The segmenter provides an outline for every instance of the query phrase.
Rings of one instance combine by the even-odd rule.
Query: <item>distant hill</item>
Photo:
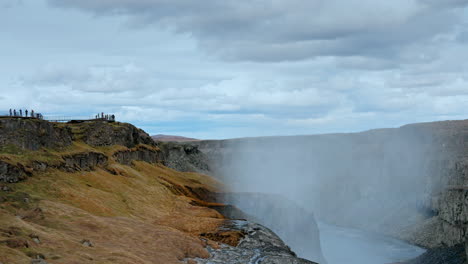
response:
[[[198,139],[184,137],[180,136],[168,135],[158,134],[151,137],[156,141],[161,141],[165,142],[170,141],[184,142],[191,141],[198,141]]]

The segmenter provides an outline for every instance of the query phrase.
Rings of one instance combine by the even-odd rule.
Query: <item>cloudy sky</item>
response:
[[[4,111],[10,108],[32,108],[49,116],[91,116],[98,112],[116,113],[118,120],[136,124],[151,134],[173,134],[201,138],[225,138],[249,136],[286,135],[357,131],[381,127],[393,127],[414,122],[468,118],[468,0],[245,0],[0,0],[0,110]]]

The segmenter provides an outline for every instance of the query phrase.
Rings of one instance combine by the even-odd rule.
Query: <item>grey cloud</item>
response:
[[[133,22],[144,25],[153,24],[191,34],[197,39],[204,50],[230,60],[273,61],[283,61],[300,60],[322,56],[353,56],[358,55],[391,59],[398,55],[400,51],[416,43],[430,40],[439,34],[450,32],[459,21],[460,15],[454,8],[465,5],[467,0],[438,1],[434,0],[356,1],[318,1],[300,0],[284,1],[274,0],[236,1],[232,0],[220,1],[210,0],[204,1],[172,0],[117,0],[113,1],[75,0],[48,0],[51,4],[62,7],[79,8],[100,15],[110,15],[123,14],[131,17]]]
[[[449,7],[447,8],[454,7],[463,7],[468,5],[468,0],[420,0],[421,2],[432,6],[443,7]]]
[[[1,2],[0,4],[0,8],[5,8],[5,9],[14,7],[15,6],[19,5],[23,3],[23,0],[3,0],[2,4]]]

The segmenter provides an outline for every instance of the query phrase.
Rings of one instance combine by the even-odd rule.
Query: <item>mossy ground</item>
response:
[[[134,162],[133,166],[125,166],[114,161],[111,157],[114,152],[127,149],[122,146],[115,146],[94,148],[76,139],[72,146],[59,150],[26,151],[9,146],[2,147],[0,158],[13,163],[28,164],[37,160],[49,163],[59,161],[63,155],[89,151],[100,152],[110,157],[108,167],[94,170],[70,173],[54,169],[43,171],[32,171],[32,176],[23,182],[7,185],[11,191],[0,191],[0,263],[30,263],[31,258],[42,256],[50,263],[178,263],[186,257],[209,257],[203,242],[199,236],[203,233],[212,232],[222,223],[223,217],[217,212],[206,207],[194,206],[192,201],[199,198],[189,195],[191,189],[202,189],[212,193],[222,187],[216,180],[204,175],[193,173],[181,173],[158,164],[151,164],[144,162]],[[81,242],[85,238],[93,243],[93,247],[84,246]],[[174,192],[171,188],[186,190],[179,193]],[[34,242],[33,237],[39,237],[40,243]]]

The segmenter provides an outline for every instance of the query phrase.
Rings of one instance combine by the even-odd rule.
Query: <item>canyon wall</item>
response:
[[[432,248],[456,245],[465,241],[468,219],[468,121],[462,120],[407,125],[400,128],[372,130],[360,133],[281,137],[249,138],[228,140],[191,142],[207,155],[214,175],[220,175],[235,191],[248,192],[260,192],[281,194],[298,203],[323,221],[343,226],[353,227],[392,235],[428,248]]]

